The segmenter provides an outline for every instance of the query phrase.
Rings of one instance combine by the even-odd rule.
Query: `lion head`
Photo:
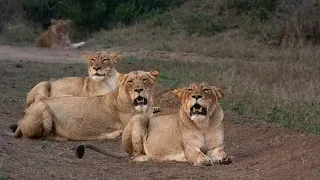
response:
[[[69,32],[71,24],[71,20],[51,20],[52,26],[53,31],[61,38],[68,37]]]
[[[111,73],[114,68],[114,65],[119,61],[121,53],[119,52],[115,52],[109,53],[105,51],[98,51],[93,54],[85,53],[84,52],[83,57],[88,63],[88,73],[90,77],[91,78],[95,80],[103,80]]]
[[[187,88],[177,89],[173,90],[173,92],[182,102],[182,110],[189,116],[191,120],[195,121],[198,120],[202,120],[210,117],[213,113],[216,107],[218,100],[222,98],[224,94],[222,90],[214,86],[210,86],[209,84],[203,82],[201,83],[194,83],[190,84]]]
[[[149,72],[141,71],[133,71],[127,74],[124,74],[122,78],[121,77],[120,85],[121,85],[132,102],[136,110],[137,111],[141,113],[146,112],[147,107],[150,102],[152,103],[152,92],[153,92],[156,79],[159,77],[160,73],[161,72],[157,69]]]

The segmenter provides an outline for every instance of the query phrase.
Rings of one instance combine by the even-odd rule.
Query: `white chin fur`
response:
[[[92,76],[92,79],[95,80],[104,80],[105,77],[103,76],[99,76],[96,75]]]
[[[192,115],[191,118],[191,120],[196,121],[201,121],[207,118],[205,117],[207,116],[201,115]]]
[[[135,106],[135,110],[139,112],[139,113],[143,113],[146,112],[147,108],[147,105],[137,105],[139,106]]]

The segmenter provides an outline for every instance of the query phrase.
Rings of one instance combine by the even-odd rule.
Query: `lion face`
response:
[[[141,113],[146,111],[148,106],[149,100],[151,100],[153,89],[154,89],[155,81],[159,76],[160,75],[160,71],[158,70],[154,70],[149,72],[141,71],[133,71],[127,74],[123,75],[122,79],[121,80],[121,84],[124,88],[126,92],[129,96],[136,110]]]
[[[60,38],[63,38],[68,37],[69,29],[70,31],[71,20],[51,20],[52,25],[55,32]]]
[[[83,57],[88,63],[88,73],[90,77],[91,78],[95,80],[101,81],[105,79],[110,73],[112,69],[113,69],[115,64],[119,61],[121,53],[117,52],[109,53],[105,51],[99,51],[92,54],[83,53]]]
[[[214,86],[211,86],[206,83],[192,83],[186,88],[173,90],[173,92],[177,97],[181,99],[182,103],[182,107],[185,113],[189,116],[191,120],[196,121],[203,120],[211,116],[213,113],[215,109],[217,101],[223,96],[222,90]]]

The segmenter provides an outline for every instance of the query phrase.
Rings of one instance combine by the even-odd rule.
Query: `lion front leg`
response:
[[[131,155],[131,159],[134,161],[139,162],[146,161],[149,159],[148,158],[145,154],[143,146],[143,141],[144,137],[146,134],[149,121],[149,119],[145,116],[141,114],[137,114],[130,120],[128,124],[125,128],[122,134],[122,144],[123,148],[127,153]]]
[[[204,154],[199,148],[191,147],[186,147],[185,150],[186,159],[191,163],[192,163],[196,166],[210,166],[214,163],[213,162],[210,157]]]
[[[203,145],[204,141],[204,139],[203,135],[197,134],[187,133],[183,135],[183,138],[184,150],[186,158],[189,162],[194,164],[196,166],[209,166],[213,164],[213,162],[210,157],[203,153],[200,149]]]
[[[207,153],[207,154],[213,161],[213,162],[221,164],[229,164],[233,162],[234,161],[234,157],[228,156],[228,154],[224,151],[224,147],[222,146],[216,148],[212,150],[209,150]]]
[[[50,135],[52,131],[53,121],[53,116],[51,111],[47,104],[43,102],[38,102],[30,107],[27,111],[24,117],[20,123],[19,122],[19,126],[17,130],[19,129],[23,135],[29,138],[33,138],[44,137]]]

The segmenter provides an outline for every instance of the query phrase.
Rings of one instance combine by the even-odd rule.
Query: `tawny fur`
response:
[[[39,83],[34,87],[30,91],[27,95],[26,104],[27,109],[33,102],[41,100],[50,97],[67,96],[65,95],[78,96],[93,96],[102,95],[106,93],[110,92],[114,90],[118,87],[121,74],[116,71],[115,65],[120,59],[120,52],[115,52],[109,53],[105,51],[99,51],[93,54],[84,53],[83,58],[87,61],[88,65],[88,77],[67,77],[52,81],[44,81]]]
[[[83,42],[78,43],[74,44],[71,44],[71,42],[69,38],[69,32],[71,25],[71,20],[52,20],[51,23],[53,23],[49,27],[47,31],[40,33],[40,35],[36,38],[35,42],[37,47],[47,47],[58,46],[63,47],[78,48],[83,46],[87,43]]]
[[[130,154],[132,159],[137,162],[146,161],[150,159],[160,161],[170,160],[181,161],[187,161],[197,166],[210,165],[214,162],[228,164],[231,160],[225,151],[223,146],[224,136],[223,120],[224,116],[223,111],[218,102],[223,95],[222,91],[214,86],[211,86],[205,83],[193,83],[188,88],[175,90],[173,92],[177,97],[181,99],[182,103],[179,113],[173,114],[156,116],[149,118],[141,114],[135,115],[129,122],[122,135],[122,144],[125,151]],[[190,112],[195,104],[201,105],[202,108],[206,108],[207,112],[206,115],[191,115]]]
[[[17,130],[10,135],[16,137],[20,137],[24,136],[30,138],[37,138],[42,137],[46,139],[59,140],[101,140],[112,139],[120,135],[130,119],[137,113],[141,113],[148,117],[153,117],[153,112],[152,108],[153,102],[152,96],[154,89],[155,81],[159,75],[159,70],[155,70],[150,72],[138,71],[134,71],[124,75],[121,78],[120,84],[116,90],[101,96],[87,97],[77,97],[73,96],[59,97],[53,97],[33,103],[26,111],[24,118],[18,124]]]

